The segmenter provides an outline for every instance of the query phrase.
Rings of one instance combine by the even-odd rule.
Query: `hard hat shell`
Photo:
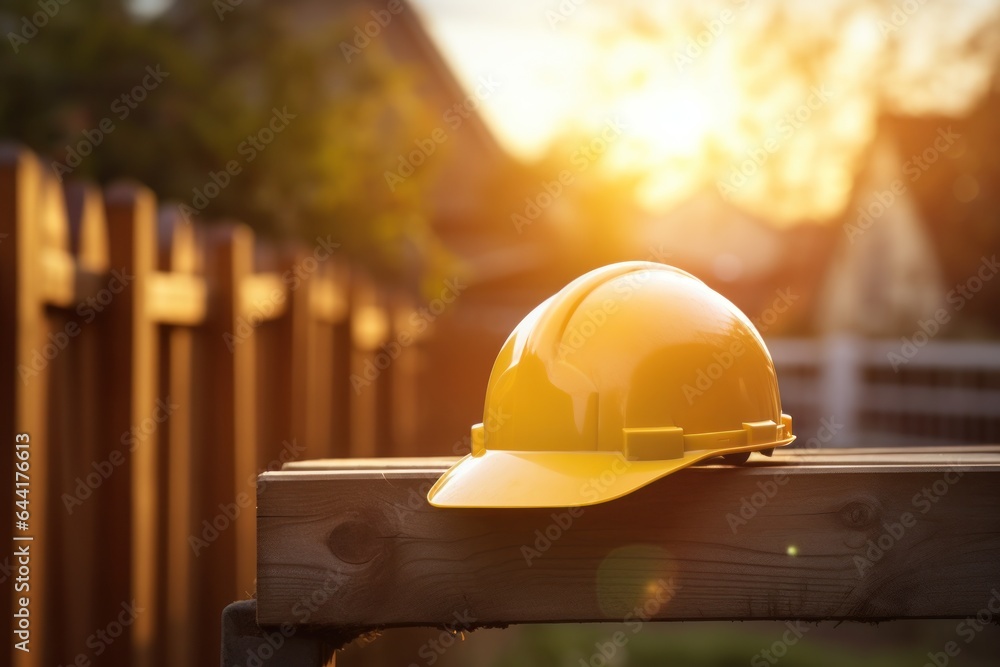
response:
[[[472,451],[442,476],[427,494],[430,504],[441,507],[563,507],[595,504],[618,498],[672,472],[713,456],[774,448],[792,443],[791,417],[782,413],[773,363],[763,341],[750,320],[728,300],[688,273],[667,265],[650,262],[625,262],[599,268],[578,278],[537,307],[517,325],[504,344],[494,364],[487,389],[483,422],[472,427]]]

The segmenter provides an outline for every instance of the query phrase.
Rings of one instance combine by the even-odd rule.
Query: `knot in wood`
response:
[[[332,529],[327,539],[327,545],[333,555],[343,562],[354,564],[363,564],[374,560],[381,550],[378,535],[374,528],[368,523],[356,520],[348,520],[338,525]]]
[[[854,529],[864,529],[874,524],[878,518],[879,512],[876,506],[870,502],[861,500],[850,502],[841,509],[840,514],[842,520],[847,527]]]

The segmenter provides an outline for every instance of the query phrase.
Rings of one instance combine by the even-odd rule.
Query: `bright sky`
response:
[[[997,82],[996,62],[1000,59],[1000,3],[995,0],[825,0],[671,0],[409,0],[464,87],[471,91],[482,76],[501,82],[480,108],[486,123],[510,153],[527,161],[540,156],[558,139],[591,140],[614,117],[626,128],[607,150],[603,164],[616,171],[640,176],[639,198],[650,210],[668,210],[698,191],[712,189],[739,206],[777,224],[836,217],[846,208],[854,178],[869,151],[880,113],[960,117]],[[139,11],[153,15],[172,0],[131,0]]]
[[[460,0],[411,0],[460,80],[467,85],[488,74],[501,81],[500,90],[484,102],[483,117],[510,152],[527,160],[541,155],[555,138],[570,132],[593,137],[608,117],[620,117],[628,129],[608,151],[609,164],[645,175],[640,195],[649,208],[669,208],[698,190],[712,187],[746,208],[776,222],[836,216],[846,204],[855,170],[873,139],[876,120],[882,109],[908,114],[961,115],[996,82],[994,66],[999,49],[1000,4],[987,0],[950,0],[914,5],[913,13],[901,12],[897,1],[835,0],[821,6],[795,0],[712,0],[700,2],[643,3],[602,0],[505,0],[501,3]],[[987,27],[982,52],[970,54],[967,47]],[[628,7],[641,7],[641,20],[627,20]],[[782,14],[792,28],[774,28],[774,18]]]
[[[483,112],[484,118],[508,150],[522,158],[538,157],[567,120],[575,118],[579,112],[580,89],[586,84],[580,65],[588,57],[593,48],[588,35],[579,30],[553,29],[545,16],[545,4],[530,0],[505,0],[501,2],[470,2],[466,0],[411,0],[423,19],[425,25],[459,78],[467,87],[480,76],[492,75],[502,82],[500,89],[486,101]],[[559,26],[567,26],[568,20]]]

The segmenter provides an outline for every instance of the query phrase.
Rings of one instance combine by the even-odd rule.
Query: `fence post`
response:
[[[194,395],[194,365],[193,332],[190,326],[178,325],[163,328],[160,338],[162,357],[163,387],[168,401],[179,404],[177,412],[171,415],[163,443],[168,453],[167,469],[162,473],[165,478],[166,559],[164,575],[165,617],[165,665],[193,665],[198,663],[196,651],[197,619],[193,593],[194,563],[188,539],[194,528],[193,520],[196,438],[193,409],[197,401]],[[180,274],[196,274],[200,269],[201,250],[194,227],[175,209],[160,209],[158,220],[159,234],[161,241],[158,262],[160,270]]]
[[[33,585],[29,594],[32,616],[37,622],[29,654],[14,648],[16,637],[10,632],[5,632],[0,646],[13,667],[32,667],[43,664],[46,655],[43,636],[47,611],[45,596],[47,546],[42,530],[47,512],[46,475],[47,456],[44,407],[45,388],[43,375],[26,382],[18,370],[20,363],[30,366],[32,352],[43,341],[44,315],[42,296],[42,278],[38,260],[42,249],[40,227],[37,221],[41,172],[39,165],[30,153],[9,145],[0,148],[0,317],[0,373],[11,389],[9,397],[0,402],[0,420],[4,441],[12,444],[16,433],[29,433],[31,440],[31,487],[32,533],[37,539],[31,544]],[[12,513],[6,511],[1,520],[6,544],[1,552],[7,565],[12,564],[11,539],[14,528]],[[9,452],[0,458],[0,473],[5,481],[13,479],[13,457]],[[4,584],[2,596],[4,614],[14,613],[13,586]],[[13,502],[13,484],[6,495],[5,500]]]
[[[333,307],[327,310],[327,318],[330,326],[331,364],[329,371],[332,388],[332,399],[333,405],[329,422],[329,455],[336,457],[347,457],[350,452],[351,424],[351,414],[350,409],[353,392],[350,380],[353,349],[351,329],[351,293],[352,275],[350,270],[345,264],[335,267],[332,278],[334,298]]]
[[[302,438],[306,447],[304,456],[311,458],[333,457],[344,453],[337,446],[347,438],[339,435],[347,418],[348,395],[341,384],[347,384],[346,365],[338,356],[340,352],[338,345],[343,345],[343,330],[348,311],[346,285],[341,268],[329,257],[324,264],[307,271],[309,256],[300,253],[288,260],[288,271],[292,274],[289,298],[289,311],[281,345],[288,351],[290,392],[290,416],[291,432]]]
[[[148,284],[155,266],[156,248],[155,198],[150,191],[141,186],[123,183],[110,187],[105,194],[111,268],[130,282],[108,305],[109,329],[108,345],[112,345],[106,377],[106,397],[111,415],[108,425],[114,437],[130,431],[154,415],[158,377],[156,325],[146,312]],[[131,664],[144,667],[152,664],[157,651],[155,632],[158,626],[157,579],[161,563],[156,520],[158,513],[157,435],[154,430],[134,446],[126,468],[130,473],[130,485],[118,510],[129,522],[122,527],[131,538],[115,558],[123,561],[113,576],[131,581],[122,598],[126,602],[134,600],[143,611],[137,614],[131,627],[132,646]]]
[[[401,347],[399,357],[396,361],[392,372],[390,407],[391,415],[388,419],[388,424],[391,430],[392,456],[420,456],[419,444],[416,438],[419,428],[421,391],[420,386],[420,375],[422,364],[422,352],[420,348],[420,335],[411,324],[411,319],[417,312],[408,302],[398,301],[392,308],[393,338]]]
[[[261,629],[256,622],[256,602],[251,599],[232,603],[225,608],[222,614],[222,644],[221,661],[222,667],[242,667],[255,664],[288,667],[335,667],[336,661],[333,651],[320,639],[306,636],[302,633],[285,636],[280,629]]]
[[[59,312],[67,322],[76,321],[79,331],[52,372],[65,375],[51,386],[50,407],[53,400],[60,406],[50,417],[52,446],[58,448],[59,455],[50,462],[50,474],[54,486],[52,528],[59,531],[60,588],[71,591],[60,604],[65,643],[60,642],[58,661],[71,661],[85,646],[85,640],[94,630],[93,622],[107,611],[107,606],[102,607],[103,589],[99,574],[104,567],[103,544],[97,540],[109,508],[102,505],[104,489],[93,489],[90,497],[81,499],[80,481],[94,473],[98,461],[108,474],[126,474],[107,467],[111,452],[119,449],[119,440],[104,437],[102,419],[103,404],[106,400],[102,387],[102,349],[107,349],[106,321],[100,316],[79,319],[80,304],[84,304],[84,293],[78,290],[75,296],[75,310]],[[93,295],[93,286],[103,283],[108,271],[108,237],[102,196],[100,190],[88,185],[72,183],[64,187],[67,220],[78,288],[82,278],[92,284],[85,290],[87,298]],[[85,503],[78,506],[72,499]]]
[[[387,314],[381,303],[377,290],[369,279],[356,275],[353,287],[351,317],[351,334],[352,350],[350,382],[351,390],[349,456],[365,458],[379,456],[381,428],[379,424],[381,399],[389,377],[384,375],[393,361],[385,351],[378,348],[388,341],[389,323]]]
[[[326,358],[317,342],[322,336],[311,306],[320,276],[316,274],[297,275],[296,270],[305,254],[297,253],[290,259],[288,271],[292,271],[295,289],[290,290],[288,320],[284,332],[288,339],[282,343],[288,354],[289,389],[288,396],[290,400],[289,411],[290,432],[303,439],[308,457],[320,457],[326,454],[321,437],[316,428],[316,423],[333,409],[329,394],[325,392],[321,379],[326,376],[327,368]]]
[[[207,464],[212,467],[214,480],[227,475],[232,482],[218,486],[223,506],[230,507],[234,502],[240,514],[231,520],[235,536],[231,558],[233,577],[227,585],[223,581],[221,594],[230,598],[252,591],[256,568],[255,552],[256,548],[254,509],[255,488],[248,485],[255,477],[257,453],[256,404],[256,351],[253,324],[246,316],[249,309],[244,297],[244,286],[253,269],[254,236],[251,230],[243,225],[229,225],[213,231],[209,247],[210,261],[207,267],[211,286],[210,326],[208,331],[207,352],[213,363],[212,372],[216,383],[212,398],[216,415],[212,445],[217,450]],[[214,503],[207,518],[221,511]]]
[[[862,341],[855,336],[844,333],[826,335],[823,341],[820,368],[820,392],[822,409],[844,425],[825,446],[831,447],[842,446],[858,446],[858,412],[860,393],[863,387],[861,346]]]

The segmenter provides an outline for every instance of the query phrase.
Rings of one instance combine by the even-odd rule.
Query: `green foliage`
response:
[[[163,16],[145,23],[130,16],[121,0],[88,1],[64,4],[26,43],[5,44],[0,64],[0,136],[27,144],[55,166],[77,163],[70,153],[81,147],[79,161],[68,177],[105,181],[125,177],[145,183],[162,199],[188,205],[194,218],[206,222],[219,217],[242,220],[263,234],[305,239],[330,234],[346,250],[385,278],[411,277],[442,257],[427,224],[426,183],[433,170],[421,170],[392,192],[382,176],[415,137],[425,136],[432,124],[418,91],[422,73],[390,58],[385,40],[375,39],[348,63],[338,47],[363,17],[344,10],[339,17],[310,24],[279,3],[245,1],[225,12],[211,3],[177,3]],[[21,32],[23,18],[39,11],[36,2],[16,0],[0,11],[4,34]],[[287,110],[288,124],[260,151],[247,138],[266,138],[274,111]],[[160,83],[148,87],[143,101],[132,100],[130,91],[149,79],[147,67],[167,73]],[[215,194],[214,182],[225,182],[227,165],[232,167],[228,183]]]
[[[489,664],[493,667],[512,667],[526,665],[545,665],[549,667],[579,667],[583,665],[605,665],[609,667],[742,667],[753,664],[771,665],[776,663],[817,667],[902,667],[923,663],[926,659],[925,651],[918,645],[907,648],[883,646],[876,650],[853,643],[843,646],[826,639],[814,639],[810,634],[781,651],[783,660],[771,656],[771,662],[760,652],[781,641],[784,626],[777,624],[685,624],[666,626],[654,623],[645,624],[635,633],[626,625],[609,623],[593,625],[540,625],[520,627],[515,641],[510,641]],[[628,640],[621,647],[610,644],[617,630]],[[969,664],[984,664],[972,658]],[[810,629],[818,626],[805,624]]]

